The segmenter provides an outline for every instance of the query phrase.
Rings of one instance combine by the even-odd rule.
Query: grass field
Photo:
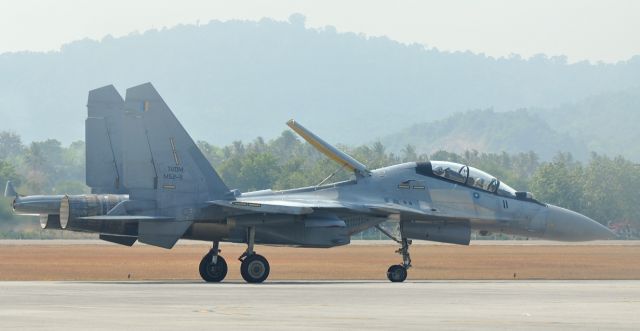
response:
[[[617,245],[613,244],[587,245],[529,245],[500,243],[464,246],[444,245],[412,245],[411,252],[414,266],[409,272],[409,280],[490,279],[494,280],[521,279],[640,279],[640,245]],[[210,247],[204,244],[180,244],[170,250],[143,245],[130,247],[85,243],[80,244],[42,243],[35,245],[6,241],[0,245],[0,280],[173,280],[177,279],[190,280],[200,279],[197,269],[201,258]],[[362,244],[326,249],[292,248],[257,246],[256,251],[268,258],[271,266],[270,280],[365,280],[384,279],[387,267],[400,262],[400,256],[393,253],[396,245],[383,243],[370,245]],[[243,245],[222,243],[222,253],[229,265],[228,280],[240,279],[238,257],[244,249]]]

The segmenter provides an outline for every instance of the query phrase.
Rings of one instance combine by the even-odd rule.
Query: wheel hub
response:
[[[220,267],[216,264],[210,264],[208,267],[208,272],[212,275],[216,275],[220,273],[222,271]]]
[[[199,269],[201,277],[208,282],[218,282],[222,281],[225,277],[227,273],[227,266],[226,262],[222,256],[216,256],[216,263],[213,263],[211,252],[203,257],[200,263]]]
[[[255,278],[259,278],[263,275],[265,271],[265,267],[263,265],[260,261],[251,261],[248,267],[248,271],[251,276]]]

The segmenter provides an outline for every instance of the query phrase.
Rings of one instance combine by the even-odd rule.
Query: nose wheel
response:
[[[403,282],[407,277],[407,269],[402,265],[393,265],[391,266],[390,266],[387,272],[387,278],[392,282]]]
[[[403,237],[399,240],[394,236],[378,225],[377,224],[376,228],[388,237],[398,243],[401,244],[401,248],[397,249],[396,253],[401,255],[403,260],[402,264],[390,266],[387,272],[387,278],[392,282],[404,282],[406,279],[408,274],[407,270],[411,267],[411,260],[409,252],[409,247],[412,242],[408,239]],[[399,232],[402,233],[402,227]]]
[[[226,276],[228,269],[227,264],[224,258],[218,254],[220,251],[218,242],[214,242],[214,246],[202,259],[199,266],[200,277],[207,282],[221,282]]]

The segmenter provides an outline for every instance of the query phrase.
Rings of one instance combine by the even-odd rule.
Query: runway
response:
[[[493,329],[637,330],[640,323],[640,281],[425,281],[397,284],[375,281],[268,282],[256,285],[234,282],[207,284],[200,282],[0,282],[0,329],[94,330],[129,329],[144,330],[209,329],[297,330],[304,329],[357,329],[378,330],[403,329],[426,330]]]
[[[413,244],[411,250],[413,266],[408,274],[410,280],[640,280],[640,264],[632,262],[640,260],[640,241],[610,241],[598,243],[559,245],[547,242],[518,241],[490,242],[474,242],[469,246],[436,244]],[[101,241],[63,241],[53,240],[31,241],[0,241],[0,281],[138,281],[199,280],[198,266],[202,257],[210,248],[209,243],[182,241],[171,250],[145,245],[126,247]],[[360,241],[352,245],[324,249],[264,246],[258,245],[255,250],[268,259],[271,266],[270,281],[351,280],[386,280],[387,266],[400,263],[400,257],[394,253],[398,247],[393,241],[365,242]],[[246,245],[224,243],[220,247],[229,267],[228,281],[241,281],[239,257],[245,250]]]

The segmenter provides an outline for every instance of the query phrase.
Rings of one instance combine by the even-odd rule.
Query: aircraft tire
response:
[[[249,283],[261,283],[266,280],[268,276],[270,271],[270,267],[268,261],[263,256],[256,254],[245,257],[241,264],[241,274],[244,280]]]
[[[404,266],[400,265],[393,265],[391,266],[390,266],[387,272],[387,278],[392,282],[403,282],[406,280],[407,276],[407,270]]]
[[[226,277],[228,269],[227,264],[225,260],[222,256],[218,255],[217,259],[217,263],[215,265],[211,263],[211,253],[207,253],[203,258],[200,263],[199,267],[199,271],[202,278],[204,280],[207,282],[220,282]]]

